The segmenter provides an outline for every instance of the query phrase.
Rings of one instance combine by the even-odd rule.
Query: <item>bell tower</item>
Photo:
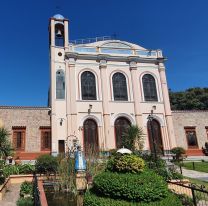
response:
[[[49,31],[49,42],[50,46],[63,47],[67,47],[68,45],[68,19],[65,19],[62,15],[58,14],[57,14],[50,18]]]
[[[66,91],[67,83],[65,79],[66,77],[66,69],[65,56],[65,52],[67,52],[69,48],[68,29],[68,20],[61,15],[57,14],[50,18],[49,23],[49,48],[50,52],[49,56],[50,60],[50,84],[49,101],[49,105],[51,108],[51,128],[52,136],[51,134],[52,140],[52,155],[56,155],[60,152],[64,152],[64,144],[67,136],[66,132],[67,128],[66,115]]]

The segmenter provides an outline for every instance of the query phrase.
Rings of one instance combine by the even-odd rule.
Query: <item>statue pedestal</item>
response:
[[[85,191],[87,187],[86,172],[77,172],[76,175],[76,187],[77,191]]]

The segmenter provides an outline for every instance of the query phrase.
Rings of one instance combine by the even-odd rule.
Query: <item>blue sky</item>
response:
[[[56,5],[60,7],[59,12],[70,20],[70,39],[75,39],[111,35],[115,33],[119,39],[129,41],[150,49],[162,49],[164,55],[169,59],[166,63],[168,84],[173,91],[179,91],[191,87],[207,87],[208,83],[207,79],[208,73],[207,65],[208,53],[208,0],[175,0],[173,1],[163,0],[75,0],[15,0],[1,1],[0,8],[1,29],[0,30],[0,67],[1,71],[0,80],[0,105],[42,106],[46,106],[49,80],[48,19],[57,12]]]

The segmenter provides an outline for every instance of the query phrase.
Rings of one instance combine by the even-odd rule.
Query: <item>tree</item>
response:
[[[131,125],[124,134],[122,138],[122,146],[124,146],[124,147],[134,151],[135,150],[138,148],[139,150],[143,149],[143,134],[144,136],[143,132],[142,128],[141,128],[136,125]]]
[[[191,88],[184,91],[178,92],[172,92],[170,89],[169,91],[171,107],[172,110],[203,110],[208,109],[208,88],[201,88],[197,87],[195,88]]]
[[[10,135],[8,131],[4,128],[0,128],[0,159],[2,160],[3,158],[7,158],[6,157],[11,155],[13,150],[12,146],[9,140],[9,135]]]

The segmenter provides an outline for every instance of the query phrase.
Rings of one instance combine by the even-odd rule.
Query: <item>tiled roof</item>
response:
[[[193,113],[196,112],[194,113],[201,112],[208,112],[208,110],[172,110],[172,113]]]
[[[0,109],[25,109],[40,110],[50,110],[51,108],[50,107],[38,106],[0,106]]]

